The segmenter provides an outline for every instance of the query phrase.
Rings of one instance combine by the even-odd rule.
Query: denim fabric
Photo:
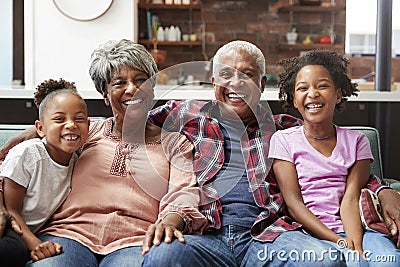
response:
[[[193,267],[218,266],[336,266],[344,266],[344,262],[339,260],[338,254],[330,258],[328,252],[335,248],[331,245],[326,243],[298,231],[293,231],[285,232],[273,242],[260,242],[251,238],[249,229],[246,228],[229,225],[214,233],[201,236],[199,235],[185,235],[185,243],[181,243],[176,239],[171,244],[163,243],[158,246],[153,246],[149,252],[144,256],[143,266],[189,266]]]
[[[385,235],[380,233],[371,231],[364,232],[363,241],[363,250],[372,252],[370,254],[366,254],[368,262],[370,267],[379,266],[400,266],[400,249],[397,248],[395,243]]]
[[[369,231],[365,231],[363,238],[363,249],[366,259],[364,259],[356,252],[352,250],[345,248],[341,248],[333,242],[327,241],[323,241],[333,245],[342,252],[342,255],[346,261],[346,265],[350,267],[354,267],[359,266],[364,267],[368,266],[372,267],[389,266],[400,266],[400,250],[396,248],[396,244],[385,235],[377,232]],[[344,237],[347,236],[343,233],[338,233]]]
[[[40,237],[42,241],[51,241],[60,243],[63,247],[63,251],[61,254],[32,263],[32,260],[26,264],[26,267],[103,267],[136,267],[140,266],[143,258],[141,255],[142,249],[141,247],[129,247],[121,249],[105,255],[96,254],[80,243],[67,238],[57,237],[49,235],[45,235]]]

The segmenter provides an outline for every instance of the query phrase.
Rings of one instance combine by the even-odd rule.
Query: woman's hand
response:
[[[399,232],[400,226],[400,194],[392,189],[382,189],[378,194],[382,209],[382,215],[387,226],[393,237],[394,236],[398,235],[397,248],[400,248],[400,230]]]
[[[8,220],[9,218],[9,214],[4,205],[0,205],[0,237],[2,237]],[[1,193],[0,193],[1,195],[3,194]]]
[[[184,237],[182,231],[178,229],[183,229],[184,222],[180,216],[176,214],[169,214],[161,221],[157,223],[150,225],[148,229],[143,242],[142,251],[143,256],[149,251],[152,245],[156,245],[157,246],[161,244],[163,238],[165,243],[171,243],[174,237],[178,239],[182,244],[184,241]]]
[[[6,226],[8,222],[9,222],[12,228],[17,234],[22,235],[22,231],[21,227],[11,214],[8,211],[5,207],[3,200],[3,194],[1,191],[0,194],[0,238],[2,237]]]
[[[46,241],[46,242],[41,243],[34,248],[31,252],[30,254],[31,258],[34,262],[43,259],[56,255],[60,254],[62,250],[62,246],[59,243],[50,241]]]

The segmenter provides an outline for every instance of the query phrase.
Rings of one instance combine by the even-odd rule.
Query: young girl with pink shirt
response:
[[[368,231],[364,232],[360,218],[359,203],[361,189],[365,187],[369,178],[370,163],[373,159],[368,140],[363,133],[339,127],[333,124],[333,117],[336,111],[340,111],[349,96],[356,95],[357,89],[346,74],[348,60],[335,52],[326,50],[313,50],[302,56],[280,61],[278,65],[282,66],[284,70],[280,75],[280,99],[285,103],[285,107],[295,107],[303,117],[304,125],[278,131],[272,137],[269,153],[269,157],[274,159],[273,170],[290,214],[295,220],[303,225],[303,229],[312,236],[325,240],[336,243],[344,256],[348,265],[374,266],[383,262],[377,262],[378,256],[385,255],[396,255],[396,259],[400,262],[400,251],[389,237],[377,232]],[[399,263],[386,262],[387,266],[395,266]]]

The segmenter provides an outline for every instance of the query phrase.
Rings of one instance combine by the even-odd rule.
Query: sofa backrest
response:
[[[374,158],[374,162],[371,165],[371,169],[370,173],[375,175],[381,178],[384,178],[383,173],[382,163],[381,150],[379,135],[379,133],[377,129],[372,127],[362,126],[349,126],[343,128],[348,128],[352,130],[358,130],[362,132],[366,135],[369,140],[372,153]]]
[[[32,127],[32,125],[18,125],[4,124],[0,124],[0,147],[11,137],[26,129],[27,128]]]
[[[383,179],[383,174],[381,152],[379,134],[378,130],[376,128],[364,126],[347,126],[344,128],[348,128],[352,130],[358,130],[364,133],[370,141],[370,145],[374,159],[374,161],[371,165],[371,173]],[[20,125],[0,124],[0,147],[12,136],[13,136],[27,128],[31,127],[33,125]]]

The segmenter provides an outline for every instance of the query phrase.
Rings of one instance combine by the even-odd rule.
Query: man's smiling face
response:
[[[254,119],[254,112],[260,100],[261,94],[265,88],[266,77],[262,75],[259,67],[256,62],[256,58],[245,50],[241,49],[235,49],[220,56],[215,64],[217,64],[212,79],[213,86],[215,90],[215,98],[223,104],[220,105],[221,115],[229,119],[239,119],[245,122]]]

